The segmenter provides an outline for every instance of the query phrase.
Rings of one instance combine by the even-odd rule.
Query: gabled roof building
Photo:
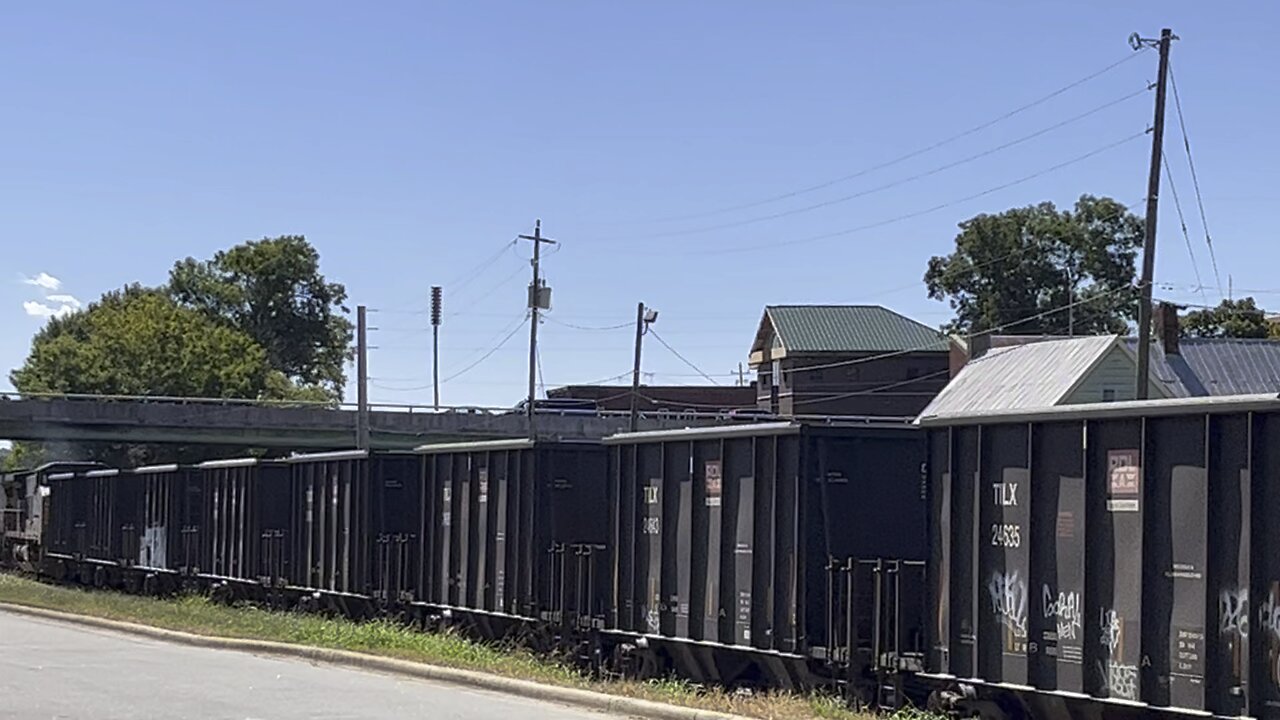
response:
[[[920,418],[1039,409],[1063,405],[1136,399],[1137,339],[1113,335],[1072,338],[991,338],[991,349],[969,361],[946,388],[922,411]],[[1152,346],[1149,395],[1151,399],[1280,393],[1280,340],[1222,338],[1178,338],[1175,325]]]
[[[918,413],[948,381],[950,341],[936,330],[878,305],[778,305],[765,307],[750,353],[750,365],[758,373],[757,398],[760,409],[786,416],[826,415],[911,417]]]

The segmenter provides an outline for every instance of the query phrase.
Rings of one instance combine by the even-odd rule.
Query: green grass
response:
[[[0,574],[0,602],[62,611],[211,636],[265,640],[366,653],[481,672],[554,685],[580,688],[679,705],[776,720],[828,719],[833,720],[868,720],[874,716],[849,710],[841,701],[827,696],[778,693],[743,695],[702,688],[676,680],[642,682],[593,680],[570,667],[533,656],[525,650],[477,643],[451,633],[424,633],[383,620],[360,623],[308,614],[272,612],[250,607],[232,607],[212,602],[202,596],[191,595],[170,599],[155,599],[110,592],[92,592],[41,583],[14,575]],[[913,711],[894,714],[894,720],[927,720],[927,715]]]

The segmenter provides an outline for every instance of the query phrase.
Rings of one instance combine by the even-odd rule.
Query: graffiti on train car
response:
[[[1042,585],[1043,606],[1042,610],[1044,619],[1052,619],[1056,624],[1057,639],[1062,640],[1076,640],[1082,627],[1082,605],[1079,592],[1069,591],[1059,592],[1056,597],[1048,585]]]
[[[1269,592],[1259,608],[1259,622],[1267,644],[1268,669],[1271,681],[1276,685],[1280,685],[1280,583],[1272,583]]]
[[[1235,635],[1246,639],[1249,634],[1249,618],[1250,612],[1248,588],[1240,587],[1221,591],[1219,599],[1219,607],[1220,621],[1219,628],[1220,634],[1230,636]]]
[[[1027,585],[1016,570],[1007,573],[998,571],[993,572],[987,587],[992,604],[993,614],[1016,638],[1027,638]]]
[[[1100,614],[1100,641],[1106,652],[1106,658],[1098,663],[1104,686],[1112,697],[1129,700],[1137,700],[1137,666],[1122,662],[1123,650],[1123,635],[1124,619],[1113,609],[1103,609]]]

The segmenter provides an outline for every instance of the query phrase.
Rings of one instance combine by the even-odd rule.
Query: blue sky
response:
[[[1143,131],[1151,122],[1152,93],[1144,93],[1013,147],[915,181],[898,182],[1028,135],[1142,89],[1155,75],[1155,54],[1147,53],[1009,120],[887,168],[778,202],[742,207],[884,163],[1004,114],[1131,54],[1126,36],[1175,28],[1173,59],[1222,278],[1280,308],[1276,244],[1267,212],[1280,198],[1271,180],[1280,145],[1268,131],[1280,97],[1270,90],[1275,58],[1260,30],[1277,26],[1280,7],[1259,3],[1226,9],[1201,2],[698,2],[535,2],[245,3],[10,3],[0,15],[0,137],[0,224],[5,272],[0,285],[0,368],[19,366],[45,313],[131,282],[162,283],[172,262],[264,236],[300,232],[319,247],[325,272],[371,309],[373,400],[429,402],[428,286],[446,285],[441,375],[452,376],[494,346],[521,315],[529,247],[508,243],[540,217],[546,234],[562,242],[544,262],[556,306],[541,331],[545,384],[598,381],[630,370],[632,336],[626,325],[640,299],[660,310],[657,332],[688,359],[726,385],[746,353],[764,304],[876,302],[935,325],[949,318],[946,305],[928,300],[920,280],[929,256],[949,252],[959,220],[1047,199],[1065,205],[1086,191],[1136,203],[1144,196],[1150,141],[1146,136],[1003,190],[921,213],[1050,168]],[[488,359],[443,385],[446,404],[510,405],[524,395],[528,335],[521,330]],[[1201,295],[1166,185],[1156,275],[1166,298],[1217,302],[1217,288]],[[1214,284],[1172,105],[1166,145],[1204,283]],[[650,383],[698,383],[694,370],[651,341],[643,364]],[[870,226],[820,241],[770,246]]]

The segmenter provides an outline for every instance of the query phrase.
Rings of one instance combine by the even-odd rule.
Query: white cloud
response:
[[[42,288],[48,291],[56,291],[63,285],[59,279],[41,271],[36,277],[24,277],[24,283]]]
[[[49,302],[72,306],[76,309],[79,309],[82,305],[80,301],[74,296],[65,294],[52,294],[45,297]]]
[[[53,307],[40,302],[31,301],[27,301],[22,304],[24,309],[28,316],[49,318],[54,317],[64,317],[76,311],[78,307],[78,302],[76,306],[68,304],[62,304],[57,307]]]

